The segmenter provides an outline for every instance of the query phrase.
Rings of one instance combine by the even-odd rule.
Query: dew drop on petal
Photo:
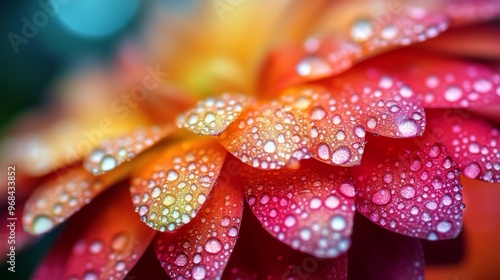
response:
[[[455,102],[459,100],[462,97],[463,93],[462,89],[459,89],[461,88],[455,86],[451,86],[445,91],[444,96],[446,101],[451,102]]]
[[[192,275],[193,279],[198,280],[200,280],[205,279],[206,275],[206,270],[204,266],[202,265],[197,265],[193,267],[192,271]]]
[[[267,140],[264,144],[264,151],[267,153],[274,153],[276,150],[276,143],[272,140]]]
[[[175,258],[174,263],[176,265],[180,267],[184,267],[188,262],[188,258],[185,254],[181,253]]]
[[[418,134],[418,128],[417,123],[413,120],[407,119],[398,124],[398,130],[402,136],[407,137],[409,137],[414,136]]]
[[[350,150],[348,148],[344,147],[340,147],[332,153],[332,157],[331,159],[334,164],[342,164],[348,162],[351,156]]]
[[[345,229],[347,225],[346,219],[342,216],[340,215],[336,215],[332,217],[330,221],[330,228],[336,231],[341,231]]]
[[[373,194],[372,199],[373,202],[378,205],[384,205],[388,203],[391,199],[391,195],[389,190],[387,189],[381,189],[379,190]]]
[[[117,163],[116,159],[112,156],[106,155],[108,156],[104,156],[101,161],[100,167],[102,171],[109,171],[115,168],[117,164]]]
[[[33,222],[33,233],[37,235],[42,234],[50,230],[54,225],[54,223],[52,219],[44,215],[40,215],[36,217]]]
[[[479,175],[481,171],[481,169],[479,165],[477,163],[473,162],[471,163],[470,163],[465,166],[463,171],[465,176],[466,176],[470,178],[477,178]]]
[[[448,221],[445,220],[438,223],[436,228],[438,232],[442,233],[446,233],[447,232],[451,229],[452,225],[452,223]]]
[[[215,254],[219,253],[222,249],[222,247],[221,243],[218,239],[214,238],[212,238],[208,240],[205,245],[205,249],[208,253]]]

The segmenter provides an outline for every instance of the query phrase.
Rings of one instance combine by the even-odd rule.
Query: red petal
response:
[[[357,67],[352,70],[337,77],[331,78],[321,83],[330,90],[337,101],[338,107],[343,106],[349,114],[353,116],[358,124],[362,125],[370,132],[389,137],[404,138],[422,135],[425,128],[425,112],[413,95],[411,88],[394,76],[385,75],[385,73],[375,68],[361,67]]]
[[[234,94],[224,94],[223,96],[215,98],[209,98],[198,103],[196,107],[178,116],[177,121],[178,128],[185,128],[199,135],[205,135],[218,136],[240,115],[243,109],[247,106],[250,101],[248,98],[242,95]]]
[[[35,274],[34,279],[67,279],[73,277],[88,279],[122,279],[135,264],[143,253],[154,236],[155,232],[145,226],[137,219],[132,207],[126,187],[122,186],[102,196],[94,203],[73,220],[62,234],[60,239],[45,258]]]
[[[435,139],[445,145],[450,154],[457,163],[464,175],[470,178],[491,182],[500,182],[500,152],[499,148],[500,142],[500,133],[497,127],[489,123],[485,120],[468,112],[459,110],[428,110],[429,128]]]
[[[102,174],[114,169],[121,164],[134,158],[140,153],[149,148],[164,138],[170,135],[175,131],[175,127],[171,125],[167,125],[162,127],[155,126],[147,128],[140,128],[136,130],[130,135],[103,142],[100,147],[93,150],[85,160],[84,165],[88,171],[96,175]]]
[[[413,237],[426,238],[432,240],[453,238],[457,236],[461,229],[463,207],[460,182],[457,169],[443,146],[434,142],[427,132],[423,137],[410,140],[398,140],[380,137],[369,137],[362,165],[354,168],[356,186],[359,191],[356,200],[359,212],[381,226],[390,230]]]
[[[337,258],[331,259],[320,259],[295,250],[277,240],[266,232],[252,213],[247,209],[244,214],[243,222],[239,238],[235,248],[222,279],[318,279],[333,279],[338,280],[347,279],[347,255],[342,255]]]
[[[354,214],[354,186],[347,169],[325,165],[313,160],[301,162],[299,170],[262,171],[250,169],[243,174],[248,177],[246,184],[246,192],[247,200],[253,212],[266,229],[276,238],[295,249],[320,257],[335,257],[348,250],[350,243],[350,235],[352,231],[352,221]]]
[[[197,139],[190,142],[184,142],[171,145],[159,154],[157,158],[143,167],[133,176],[130,189],[136,212],[141,216],[141,220],[149,226],[160,231],[172,231],[185,224],[195,217],[198,211],[205,202],[218,176],[227,152],[216,142],[212,140]]]
[[[422,247],[420,240],[393,233],[375,225],[363,217],[358,215],[355,220],[352,248],[349,251],[349,256],[348,260],[349,264],[348,270],[350,279],[385,279],[389,280],[394,279],[424,279],[425,263]]]
[[[157,256],[165,270],[173,279],[189,278],[198,279],[219,279],[222,274],[235,245],[238,237],[243,210],[243,195],[237,182],[233,179],[228,181],[221,180],[215,185],[207,203],[190,223],[174,233],[161,233],[157,235],[155,246]],[[222,173],[228,173],[227,168],[223,168]]]
[[[343,106],[343,102],[338,100],[334,97],[322,87],[316,86],[306,86],[285,92],[281,97],[282,103],[291,106],[301,111],[303,115],[312,126],[308,134],[310,138],[307,146],[311,156],[319,160],[334,165],[349,166],[361,164],[360,163],[364,148],[364,144],[365,128],[357,122],[355,118],[351,116],[352,112],[347,109]]]
[[[83,167],[71,168],[67,173],[58,177],[51,179],[40,187],[35,190],[27,201],[25,207],[23,217],[23,225],[25,230],[35,235],[40,235],[49,231],[67,219],[84,206],[92,201],[98,195],[120,179],[124,177],[129,170],[122,168],[104,175],[96,177],[90,174]]]
[[[232,123],[221,136],[221,143],[226,149],[243,162],[256,168],[267,169],[278,169],[291,162],[305,158],[308,154],[306,146],[308,139],[307,135],[309,130],[307,121],[300,112],[289,106],[284,106],[279,102],[273,101],[269,103],[259,104],[252,104],[241,114],[239,119]]]

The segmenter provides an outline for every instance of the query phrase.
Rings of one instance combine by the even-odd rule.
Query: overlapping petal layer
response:
[[[454,238],[461,231],[463,206],[458,169],[443,145],[436,142],[427,133],[421,138],[403,140],[378,137],[369,137],[363,165],[354,168],[357,189],[356,202],[358,211],[379,225],[390,230],[413,237],[424,238],[432,240]]]
[[[447,149],[450,153],[450,155],[458,165],[464,175],[470,178],[496,183],[500,182],[500,132],[498,128],[486,120],[467,111],[450,109],[448,110],[428,110],[429,129],[435,140],[441,142]]]
[[[208,201],[192,221],[174,233],[159,233],[155,242],[155,248],[157,256],[165,270],[173,279],[187,278],[198,279],[220,279],[235,245],[238,237],[243,210],[244,199],[238,182],[233,178],[229,180],[220,180],[213,188]],[[221,173],[229,172],[223,168]]]
[[[71,223],[69,228],[63,233],[61,238],[46,257],[34,275],[34,279],[66,279],[75,277],[81,279],[123,279],[139,259],[153,238],[155,233],[138,220],[133,210],[126,186],[121,186],[107,193],[97,201],[77,215]]]
[[[230,125],[227,129],[221,136],[220,142],[227,150],[243,162],[256,168],[265,169],[278,169],[292,162],[303,159],[308,157],[308,152],[306,147],[308,139],[309,124],[299,111],[292,107],[288,106],[283,106],[280,102],[274,101],[251,104],[243,111],[238,119]]]
[[[196,107],[178,116],[176,122],[179,128],[185,128],[199,135],[207,135],[218,136],[239,116],[244,108],[251,102],[250,99],[242,95],[236,94],[225,94],[220,97],[207,99],[198,103]]]
[[[123,169],[117,170],[101,176],[94,176],[90,174],[82,167],[76,167],[70,169],[50,180],[35,190],[27,201],[25,207],[23,215],[23,225],[25,230],[35,235],[41,235],[51,230],[58,225],[63,222],[84,206],[89,203],[98,195],[127,174],[129,170]]]
[[[285,169],[278,171],[263,171],[252,169],[244,170],[245,183],[247,200],[253,212],[266,229],[279,240],[298,250],[319,257],[336,257],[345,252],[350,247],[350,235],[352,231],[352,221],[355,209],[354,202],[355,192],[353,182],[348,169],[337,167],[328,166],[313,160],[300,162],[300,168],[296,170]]]
[[[338,280],[347,279],[347,255],[342,255],[336,258],[320,259],[293,249],[279,241],[262,228],[259,222],[248,208],[246,208],[243,219],[243,223],[237,244],[225,271],[222,279],[325,279]]]
[[[197,213],[206,200],[218,177],[226,156],[226,151],[213,140],[204,139],[194,140],[171,145],[159,154],[157,158],[140,169],[133,175],[130,189],[134,206],[142,221],[152,228],[161,231],[172,231],[189,222]]]
[[[163,126],[154,126],[146,128],[140,128],[132,132],[131,134],[111,140],[105,141],[97,148],[93,150],[85,160],[84,166],[87,170],[95,175],[99,175],[112,170],[123,163],[134,158],[140,153],[149,148],[164,138],[172,134],[177,129],[172,125],[167,125]]]

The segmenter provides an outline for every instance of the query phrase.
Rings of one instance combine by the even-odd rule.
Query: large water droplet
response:
[[[384,205],[388,203],[391,199],[391,195],[389,190],[387,189],[381,189],[379,190],[373,194],[372,199],[373,202],[378,205]]]
[[[178,255],[174,261],[174,264],[178,266],[183,267],[188,263],[188,257],[184,254],[182,253]]]
[[[463,93],[462,89],[459,89],[461,88],[455,86],[451,86],[445,91],[444,96],[446,101],[451,102],[455,102],[459,100],[462,97]]]
[[[340,215],[336,215],[332,217],[330,221],[330,225],[331,229],[337,231],[341,231],[345,229],[347,225],[346,219],[342,216]]]
[[[197,265],[193,267],[192,271],[192,275],[193,279],[198,280],[200,280],[205,279],[206,275],[206,270],[204,266],[202,265]]]
[[[102,171],[109,171],[115,168],[117,164],[117,163],[116,159],[112,156],[106,155],[108,156],[104,156],[101,161],[100,167]]]
[[[332,157],[331,159],[334,164],[343,164],[349,161],[351,156],[350,150],[348,148],[344,147],[341,147],[332,153]]]
[[[445,220],[438,223],[436,228],[438,232],[442,233],[446,233],[447,232],[451,229],[452,225],[452,223],[448,221]]]
[[[276,150],[276,145],[274,141],[272,140],[267,140],[264,144],[264,151],[267,153],[274,153]]]
[[[371,38],[373,36],[374,30],[374,29],[370,21],[366,20],[358,20],[352,25],[351,32],[351,36],[354,41],[359,42],[364,42]]]
[[[212,254],[216,254],[220,252],[222,250],[222,246],[220,241],[219,240],[215,238],[212,238],[208,240],[205,245],[205,250],[210,253]]]
[[[398,130],[402,136],[407,137],[411,137],[417,135],[418,131],[418,127],[417,123],[413,120],[409,119],[407,119],[398,124]]]
[[[44,233],[48,231],[53,228],[54,224],[53,220],[50,218],[44,215],[40,215],[36,217],[35,218],[33,222],[32,229],[34,234],[39,235]]]

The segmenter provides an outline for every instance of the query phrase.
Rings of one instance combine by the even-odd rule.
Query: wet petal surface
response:
[[[85,160],[84,165],[87,170],[95,175],[102,174],[114,169],[118,166],[127,161],[129,161],[136,157],[137,155],[171,134],[175,131],[175,127],[171,125],[168,125],[163,127],[156,126],[145,128],[140,128],[134,131],[129,135],[111,140],[104,141],[99,147],[93,150]]]
[[[176,121],[178,128],[185,128],[199,135],[205,135],[218,136],[240,115],[242,111],[250,102],[249,98],[239,94],[226,94],[215,98],[209,98],[198,103],[196,107],[178,116]]]
[[[296,170],[264,171],[253,170],[244,171],[247,200],[253,212],[268,232],[276,238],[295,249],[319,257],[336,257],[345,252],[350,247],[350,235],[352,231],[352,222],[355,208],[354,203],[355,189],[347,169],[325,165],[313,160],[300,162],[300,168]]]
[[[244,198],[237,181],[233,178],[228,180],[220,180],[213,188],[208,201],[192,221],[175,233],[159,233],[155,241],[155,248],[157,256],[166,272],[174,279],[184,278],[201,279],[215,279],[220,278],[232,252],[239,234],[242,215]],[[222,173],[228,172],[223,168]]]
[[[458,169],[445,148],[427,134],[420,138],[401,140],[371,136],[368,140],[365,157],[362,166],[354,168],[354,172],[358,191],[356,198],[357,208],[360,213],[379,225],[390,230],[409,236],[433,240],[455,238],[461,230],[463,208],[461,186],[459,179]]]
[[[442,143],[447,149],[460,168],[462,174],[470,178],[496,183],[500,182],[500,132],[497,126],[490,123],[486,120],[469,112],[461,110],[428,110],[429,118],[429,128],[435,140]]]
[[[226,151],[216,141],[196,139],[194,140],[171,145],[158,154],[157,158],[139,170],[132,176],[130,189],[134,206],[142,221],[152,228],[161,231],[172,231],[189,222],[197,213],[206,200],[218,177],[226,155]]]
[[[231,153],[242,161],[255,168],[266,169],[278,169],[286,165],[292,161],[296,161],[307,157],[308,153],[306,147],[308,139],[307,135],[308,127],[307,121],[302,114],[292,107],[288,106],[283,106],[280,102],[272,101],[271,102],[251,105],[240,115],[239,119],[232,123],[221,136],[221,144]]]
[[[108,192],[94,203],[76,216],[68,226],[66,230],[36,271],[34,279],[66,279],[74,277],[81,279],[123,279],[139,259],[156,233],[147,227],[137,219],[132,207],[127,189],[123,184],[116,189]],[[113,203],[109,204],[110,199]]]

